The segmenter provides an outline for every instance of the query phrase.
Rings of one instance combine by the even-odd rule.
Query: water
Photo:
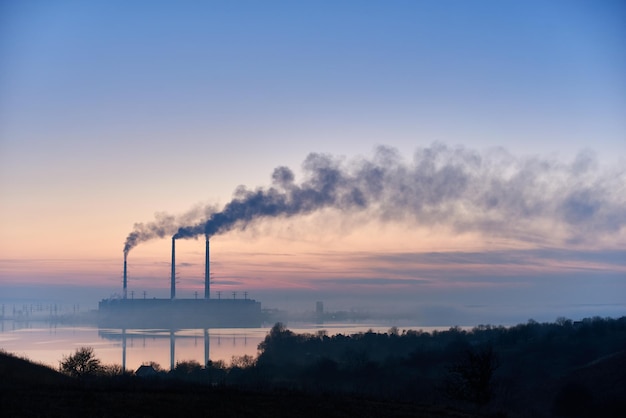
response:
[[[204,365],[207,358],[213,361],[223,360],[228,366],[233,357],[247,355],[256,356],[258,352],[257,348],[271,329],[271,325],[259,328],[215,329],[152,330],[128,329],[102,329],[90,326],[72,326],[50,325],[43,322],[32,322],[28,323],[5,320],[0,322],[0,346],[4,351],[28,358],[32,361],[58,368],[60,361],[80,347],[85,346],[93,347],[95,355],[105,364],[114,364],[125,365],[126,370],[136,370],[140,365],[153,361],[168,369],[177,362],[193,360]],[[323,329],[330,335],[366,332],[371,329],[375,332],[386,332],[395,324],[371,323],[348,323],[310,324],[299,323],[287,328],[296,333],[315,333]],[[428,331],[443,328],[414,326],[404,324],[400,329],[421,329]]]

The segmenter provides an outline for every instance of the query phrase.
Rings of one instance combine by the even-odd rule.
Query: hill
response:
[[[382,417],[470,418],[474,416],[442,407],[383,401],[354,396],[332,395],[314,395],[296,391],[286,391],[244,390],[232,387],[212,387],[176,380],[142,380],[132,375],[82,380],[73,379],[51,369],[5,353],[0,353],[0,415],[8,417],[116,417],[139,416],[162,417],[180,416],[191,417],[239,417],[243,416],[268,417]]]

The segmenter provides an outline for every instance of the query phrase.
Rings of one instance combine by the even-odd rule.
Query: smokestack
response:
[[[125,253],[124,258],[123,277],[123,298],[126,299],[127,297],[127,256]]]
[[[206,237],[205,264],[205,299],[210,299],[210,266],[209,245],[209,239],[207,235]]]
[[[175,240],[176,239],[172,238],[172,251],[171,272],[171,299],[175,299],[175,295],[176,291],[175,286],[175,273],[176,275],[175,266]]]

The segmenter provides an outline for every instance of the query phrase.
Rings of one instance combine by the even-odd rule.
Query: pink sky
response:
[[[471,304],[596,303],[625,304],[626,216],[626,99],[623,6],[618,2],[459,3],[454,7],[436,2],[375,3],[346,1],[339,4],[287,2],[241,6],[203,2],[184,8],[168,3],[98,1],[81,3],[6,2],[0,6],[0,62],[5,63],[0,80],[0,299],[17,299],[16,286],[45,292],[55,286],[98,289],[102,298],[121,291],[123,246],[136,225],[174,216],[176,227],[161,238],[139,243],[129,254],[129,291],[169,296],[170,236],[181,226],[203,226],[198,216],[189,224],[181,220],[209,207],[214,215],[227,207],[237,189],[243,207],[255,192],[275,200],[262,207],[294,216],[247,224],[244,232],[235,221],[211,239],[215,290],[248,292],[278,306],[278,292],[291,300],[342,297],[344,307],[368,304],[381,293],[407,303]],[[178,241],[179,289],[187,297],[202,289],[203,241]]]

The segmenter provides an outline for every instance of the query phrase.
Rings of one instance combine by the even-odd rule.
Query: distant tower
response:
[[[316,304],[316,314],[319,315],[323,314],[324,310],[323,303],[322,301],[317,301]]]
[[[324,317],[324,309],[323,302],[321,301],[317,301],[316,304],[316,308],[315,315],[316,323],[320,324],[323,323]]]

